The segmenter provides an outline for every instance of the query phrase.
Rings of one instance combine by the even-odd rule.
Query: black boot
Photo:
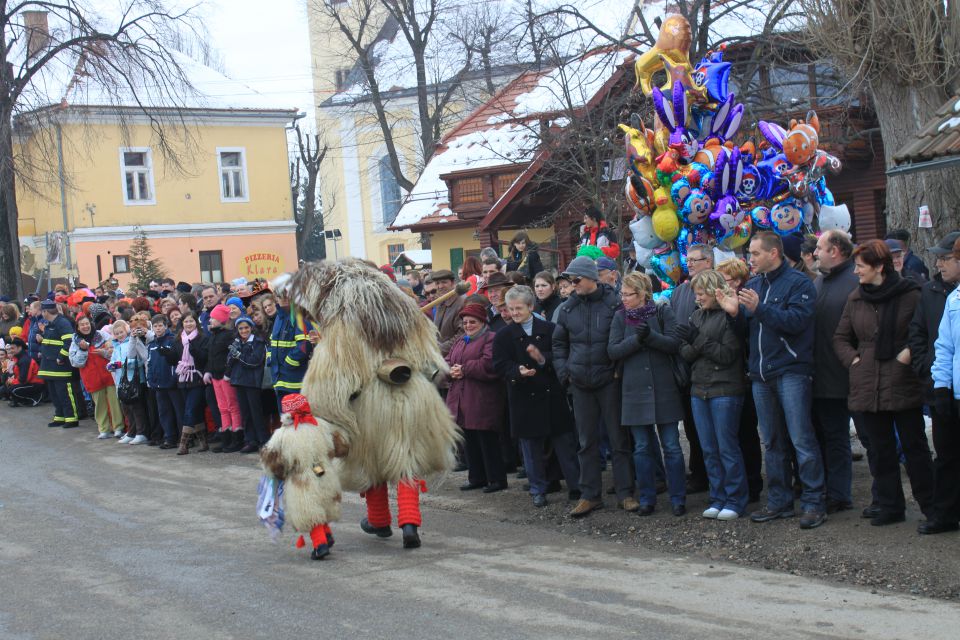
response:
[[[227,444],[224,445],[222,452],[227,453],[231,453],[239,451],[243,445],[243,431],[236,431],[234,432],[229,432]]]
[[[330,554],[329,544],[322,544],[313,549],[310,557],[314,560],[322,560]]]
[[[421,540],[418,533],[417,526],[412,524],[402,525],[402,533],[403,547],[406,549],[410,549],[419,548],[421,545]]]
[[[384,527],[376,527],[370,524],[367,518],[365,516],[360,523],[361,529],[365,532],[383,538],[392,537],[392,528],[388,525]]]
[[[222,432],[217,432],[208,438],[208,443],[213,445],[210,450],[213,453],[222,453],[224,449],[229,443],[229,432],[221,431]]]

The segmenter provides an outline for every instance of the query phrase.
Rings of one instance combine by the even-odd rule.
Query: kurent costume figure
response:
[[[284,482],[283,498],[285,517],[298,532],[308,532],[313,548],[311,558],[321,560],[329,554],[334,542],[329,523],[340,519],[342,497],[339,476],[339,463],[333,459],[345,456],[348,448],[340,435],[335,433],[332,425],[322,420],[318,421],[311,413],[311,407],[301,394],[287,394],[282,401],[281,427],[275,431],[260,453],[264,470],[273,477]],[[295,545],[299,548],[305,545],[302,534]]]
[[[345,489],[359,491],[367,500],[367,517],[361,521],[362,530],[384,538],[392,535],[387,484],[397,485],[398,525],[402,528],[404,548],[419,548],[421,519],[418,494],[427,489],[423,478],[452,469],[460,434],[433,383],[449,370],[438,348],[436,328],[411,299],[372,263],[352,258],[306,264],[289,282],[292,300],[319,334],[304,382],[303,393],[321,417],[333,424],[349,446],[349,454],[342,462],[341,480]]]

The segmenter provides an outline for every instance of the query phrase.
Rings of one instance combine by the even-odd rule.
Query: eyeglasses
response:
[[[427,296],[433,296],[437,294],[437,289],[432,289],[434,290],[424,290],[424,295]]]
[[[577,285],[582,281],[582,277],[575,277],[570,279],[570,281],[573,285]]]
[[[624,297],[633,297],[639,295],[638,293],[634,292],[628,292],[624,290],[622,291],[621,292],[621,296]]]
[[[702,258],[689,258],[689,256],[687,260],[689,264],[690,262],[696,263],[708,261],[710,259],[701,257]]]

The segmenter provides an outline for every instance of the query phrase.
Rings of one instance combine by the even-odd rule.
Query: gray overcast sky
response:
[[[308,113],[308,120],[313,121],[312,84],[310,74],[310,57],[305,0],[206,0],[202,10],[216,47],[223,55],[228,76],[248,84],[267,97],[276,98],[277,107],[296,107]]]

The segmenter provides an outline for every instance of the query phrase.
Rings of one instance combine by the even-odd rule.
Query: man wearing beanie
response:
[[[39,377],[45,381],[55,409],[55,417],[47,426],[70,428],[79,426],[78,401],[72,383],[73,370],[69,360],[69,350],[75,330],[69,320],[60,314],[56,303],[47,299],[41,305],[42,315],[47,324],[39,340],[41,347]]]
[[[613,317],[622,304],[610,285],[600,283],[597,265],[589,257],[581,256],[574,259],[564,272],[574,286],[574,291],[557,310],[557,321],[553,339],[553,360],[559,380],[571,389],[580,448],[579,453],[581,499],[570,513],[572,517],[583,517],[603,506],[599,446],[601,430],[605,428],[610,440],[615,491],[620,506],[632,499],[633,481],[629,447],[624,430],[620,428],[620,388],[615,376],[615,364],[607,355],[607,344]]]

